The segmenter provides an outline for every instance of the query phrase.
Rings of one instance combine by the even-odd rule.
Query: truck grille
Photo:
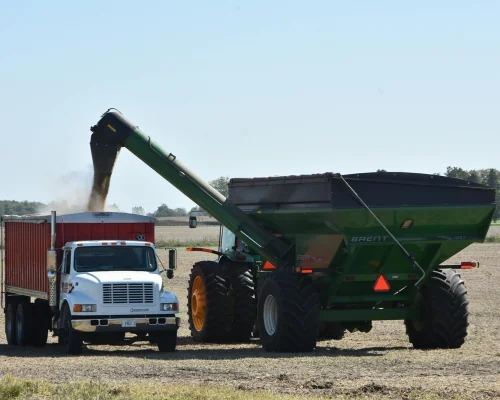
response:
[[[119,283],[115,284],[103,284],[103,304],[150,304],[154,303],[153,287],[153,283],[134,283],[126,284]]]

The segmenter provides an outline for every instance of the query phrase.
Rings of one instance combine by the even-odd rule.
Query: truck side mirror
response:
[[[197,220],[196,216],[190,216],[189,219],[189,227],[192,228],[196,228],[197,224]]]

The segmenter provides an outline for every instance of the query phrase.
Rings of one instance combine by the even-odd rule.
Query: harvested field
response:
[[[142,342],[127,347],[87,346],[82,356],[67,356],[62,353],[54,338],[50,338],[46,349],[7,347],[4,332],[0,332],[0,375],[9,374],[15,377],[43,377],[52,382],[69,382],[81,379],[101,380],[113,384],[190,385],[219,386],[244,392],[261,390],[272,393],[306,395],[342,395],[371,398],[417,398],[422,395],[464,398],[500,398],[500,248],[500,244],[478,244],[470,247],[450,261],[478,260],[482,263],[480,269],[462,272],[469,293],[471,320],[468,340],[460,350],[417,351],[410,347],[401,321],[375,322],[372,332],[347,334],[342,341],[322,341],[313,354],[270,354],[263,351],[257,341],[247,344],[223,345],[196,345],[190,338],[187,322],[187,282],[191,266],[195,261],[213,258],[205,253],[188,253],[179,248],[179,267],[174,279],[164,283],[176,292],[181,301],[182,321],[178,351],[173,354],[159,354],[154,346]],[[196,229],[158,227],[157,235],[159,240],[192,240],[218,234],[217,228],[200,227]],[[167,264],[167,251],[159,250],[163,263]]]

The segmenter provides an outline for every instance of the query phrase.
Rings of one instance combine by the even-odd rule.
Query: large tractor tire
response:
[[[228,323],[228,281],[221,270],[221,266],[218,263],[209,261],[202,261],[194,264],[191,271],[188,288],[188,318],[189,326],[193,339],[198,342],[224,343],[228,341],[230,330],[230,323]]]
[[[8,345],[17,345],[16,326],[16,308],[17,304],[13,302],[8,302],[5,313],[5,333]]]
[[[18,345],[23,346],[28,345],[32,343],[32,322],[33,308],[31,303],[27,302],[22,302],[17,305],[16,312],[16,341]]]
[[[255,285],[251,268],[246,264],[228,261],[224,262],[224,273],[228,280],[229,286],[230,319],[231,321],[230,340],[237,342],[248,342],[251,338],[255,323],[257,302],[256,302]]]
[[[460,348],[465,341],[467,335],[468,319],[468,306],[467,293],[464,283],[459,274],[452,270],[433,271],[428,281],[421,290],[417,300],[423,308],[422,319],[405,320],[406,330],[409,340],[416,349],[445,349]]]
[[[299,276],[295,274],[282,272],[276,272],[267,277],[259,293],[258,310],[258,326],[260,334],[260,340],[265,350],[269,352],[311,352],[315,348],[319,331],[319,322],[320,302],[319,295],[313,286],[309,276]]]
[[[336,322],[321,322],[320,325],[318,339],[329,340],[339,340],[343,339],[346,330],[342,325]]]

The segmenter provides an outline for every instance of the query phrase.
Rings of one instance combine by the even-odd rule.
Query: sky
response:
[[[206,181],[222,176],[241,178],[337,172],[345,174],[378,170],[430,173],[444,172],[449,165],[467,169],[500,168],[500,2],[494,1],[259,1],[79,1],[21,1],[0,0],[0,199],[39,201],[65,200],[85,203],[92,176],[90,129],[107,109],[113,106]],[[122,211],[129,212],[133,206],[143,206],[149,213],[165,202],[169,207],[191,208],[195,204],[124,148],[116,164],[107,202],[117,204]]]

